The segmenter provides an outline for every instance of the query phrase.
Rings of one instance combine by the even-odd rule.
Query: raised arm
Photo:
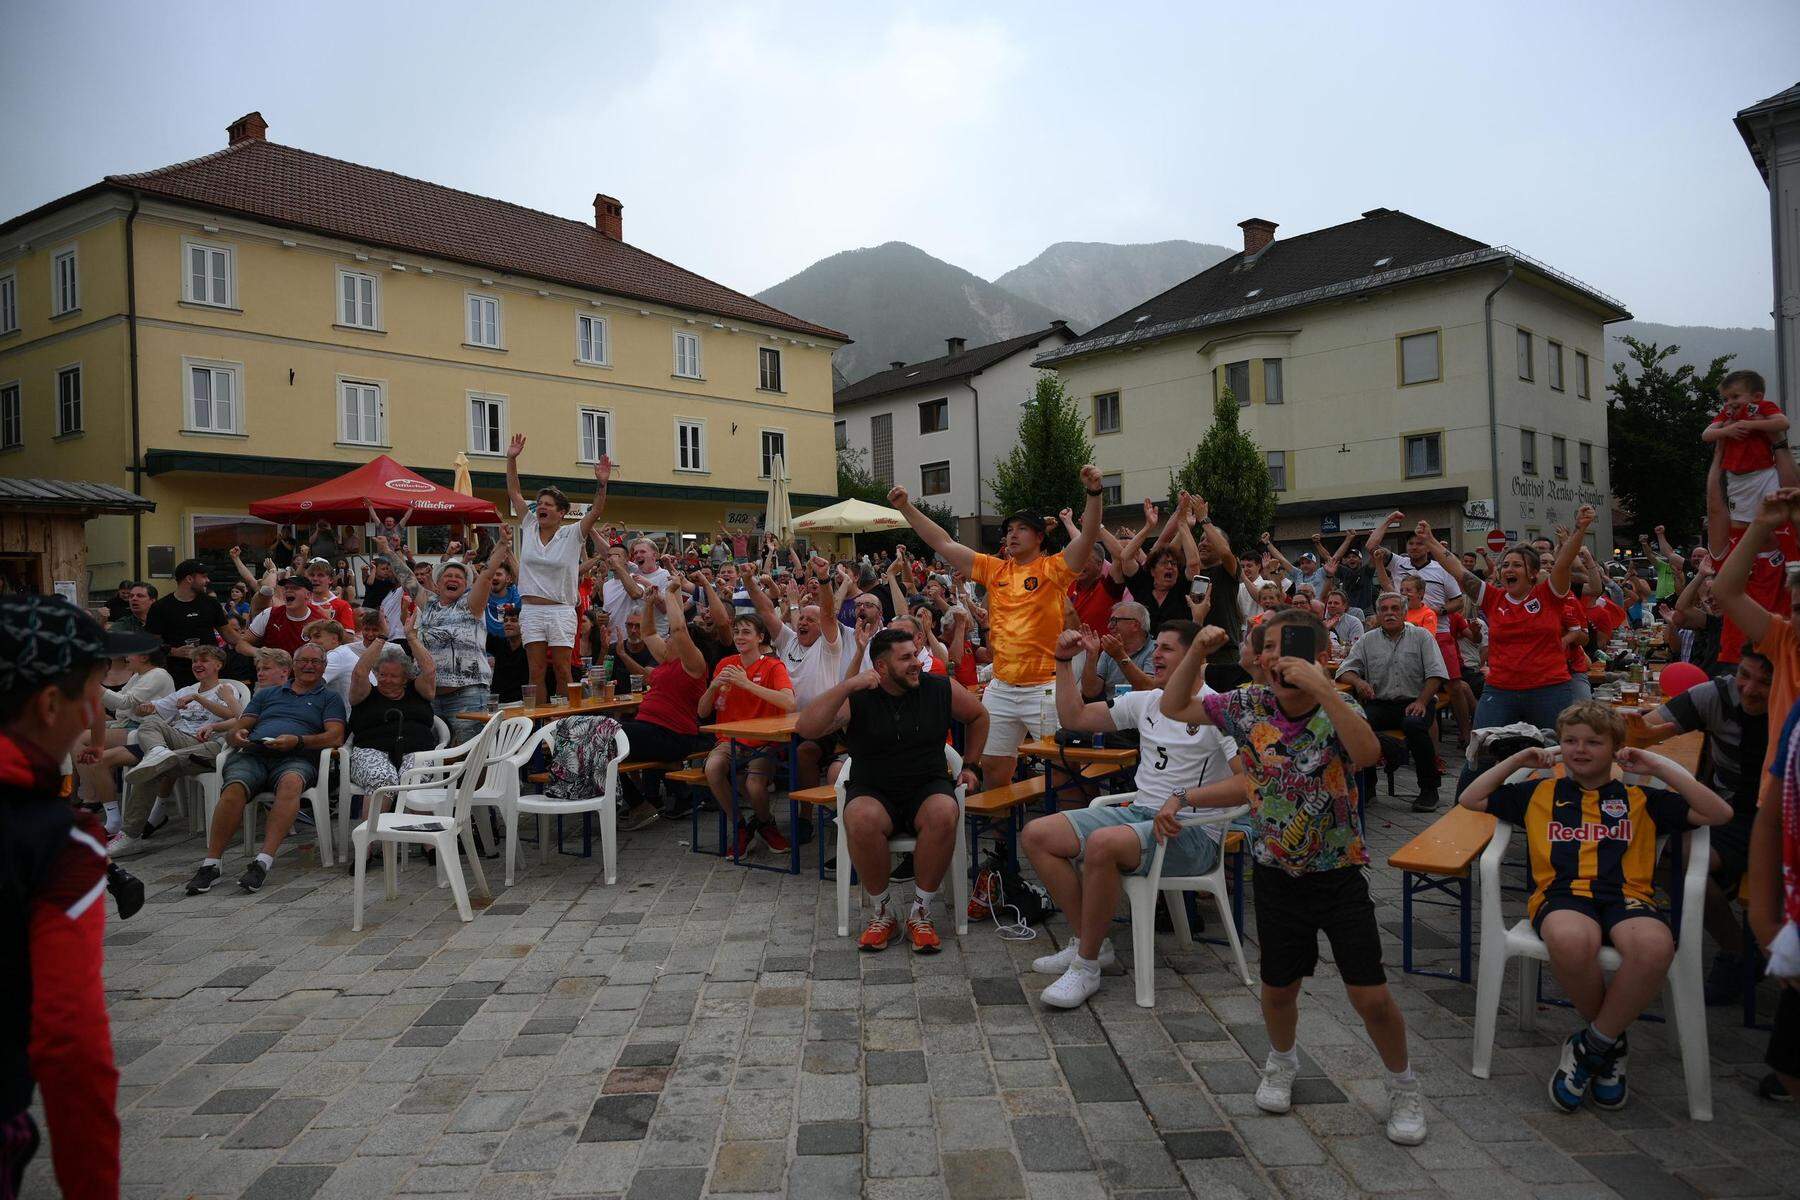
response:
[[[1160,521],[1159,508],[1147,497],[1143,503],[1144,522],[1132,537],[1116,549],[1108,542],[1108,550],[1113,556],[1113,562],[1109,565],[1115,580],[1122,582],[1125,575],[1133,573],[1142,561],[1140,555],[1143,545]],[[1183,510],[1179,505],[1176,512],[1171,517],[1171,525],[1177,522]]]
[[[1763,498],[1756,515],[1723,564],[1714,580],[1712,594],[1726,616],[1738,625],[1749,642],[1760,642],[1768,633],[1771,618],[1769,612],[1746,594],[1747,583],[1757,556],[1765,544],[1780,526],[1790,523],[1800,511],[1800,489],[1781,489]]]
[[[666,662],[671,654],[679,659],[684,670],[692,678],[704,678],[706,672],[704,655],[694,643],[682,614],[684,594],[679,579],[671,575],[670,585],[661,593],[659,598],[667,617],[670,633],[666,639],[656,632],[656,623],[648,609],[644,612],[641,637],[659,662]]]
[[[901,581],[905,568],[904,549],[897,546],[895,557],[886,571],[887,581],[895,614],[903,614],[907,612],[907,592]]]
[[[379,535],[374,539],[375,549],[387,559],[394,574],[397,583],[403,592],[417,601],[418,594],[422,587],[417,578],[403,558],[395,552],[385,536]]]
[[[1186,724],[1213,724],[1199,696],[1206,660],[1230,641],[1224,629],[1208,625],[1199,632],[1165,687],[1159,705],[1162,712],[1175,721]]]
[[[242,546],[233,545],[228,552],[234,570],[250,589],[255,589],[260,585],[256,576],[242,560]]]
[[[434,659],[425,646],[417,631],[419,609],[415,607],[407,613],[403,623],[405,639],[419,670],[412,683],[420,695],[428,700],[435,697],[436,677],[436,665]]]
[[[974,550],[957,542],[945,531],[913,505],[904,486],[897,485],[888,492],[887,502],[904,516],[915,533],[937,554],[954,567],[964,572],[973,572],[976,556]]]
[[[1273,541],[1271,535],[1265,531],[1261,536],[1261,545],[1264,552],[1273,555],[1281,565],[1283,572],[1289,576],[1295,575],[1297,570]]]
[[[1202,497],[1195,495],[1187,497],[1189,520],[1202,528],[1201,539],[1211,546],[1219,562],[1232,577],[1236,578],[1239,573],[1239,562],[1227,537],[1221,528],[1210,521],[1210,504]]]
[[[1558,762],[1558,752],[1551,748],[1527,747],[1492,766],[1474,779],[1458,797],[1458,804],[1477,812],[1486,812],[1491,798],[1515,772],[1522,770],[1551,770]]]
[[[518,459],[527,443],[523,434],[515,434],[510,440],[507,451],[506,464],[507,493],[512,517],[516,519],[524,516],[527,511],[526,501],[522,491],[518,471]]]
[[[1369,533],[1366,543],[1366,551],[1372,555],[1376,549],[1383,547],[1386,539],[1391,530],[1404,521],[1404,514],[1397,510],[1392,512],[1373,530]]]
[[[1567,595],[1570,589],[1573,565],[1585,543],[1585,534],[1596,518],[1596,512],[1593,506],[1584,504],[1577,510],[1575,527],[1567,538],[1558,546],[1550,577],[1551,591],[1560,596]]]
[[[1435,536],[1428,521],[1420,520],[1415,529],[1416,535],[1423,539],[1432,558],[1451,575],[1464,592],[1478,601],[1482,584],[1479,578],[1466,570],[1459,559]],[[1386,591],[1385,566],[1382,571],[1384,587]]]
[[[354,706],[363,702],[373,689],[370,679],[382,652],[388,643],[385,639],[377,639],[363,649],[353,670],[348,693],[349,703]]]
[[[1670,623],[1679,627],[1698,630],[1706,626],[1706,614],[1700,609],[1700,591],[1705,581],[1713,576],[1710,560],[1703,560],[1684,586],[1681,592],[1677,597],[1671,610]]]
[[[476,575],[469,592],[469,611],[474,614],[481,614],[486,608],[491,594],[494,571],[505,556],[498,546],[494,553],[490,554]],[[512,531],[511,526],[502,526],[502,538],[505,545],[509,547]]]
[[[581,537],[584,545],[592,535],[596,524],[605,506],[608,485],[613,467],[609,456],[603,454],[593,469],[596,482],[596,492],[595,497],[580,522]],[[509,457],[509,471],[513,461]],[[509,483],[513,477],[509,474]]]
[[[1058,722],[1061,727],[1086,732],[1110,733],[1116,729],[1109,705],[1087,701],[1085,688],[1077,681],[1073,667],[1073,659],[1083,651],[1091,635],[1085,636],[1082,630],[1065,630],[1060,634],[1055,647],[1055,696]],[[1092,650],[1087,653],[1089,666],[1083,667],[1085,676],[1098,652],[1097,640]]]
[[[782,616],[771,599],[762,587],[754,572],[746,574],[744,583],[755,613],[768,633],[772,641],[779,639],[785,626]]]
[[[1097,466],[1088,463],[1081,468],[1081,478],[1086,496],[1082,515],[1080,532],[1063,551],[1064,560],[1072,570],[1078,571],[1086,565],[1102,524],[1104,487],[1102,474]]]

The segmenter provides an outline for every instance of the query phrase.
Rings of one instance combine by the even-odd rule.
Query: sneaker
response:
[[[1416,1080],[1409,1085],[1389,1085],[1390,1110],[1386,1125],[1386,1135],[1390,1141],[1403,1146],[1421,1145],[1426,1135],[1424,1104],[1421,1088]]]
[[[135,786],[158,777],[175,756],[167,747],[155,747],[146,753],[143,759],[125,771],[123,777],[125,782]]]
[[[259,891],[266,880],[267,870],[259,860],[253,858],[238,881],[238,886],[244,891],[253,893]]]
[[[1272,1113],[1285,1113],[1291,1110],[1293,1084],[1298,1072],[1298,1064],[1290,1065],[1274,1058],[1272,1052],[1262,1069],[1262,1078],[1254,1097],[1256,1105],[1264,1111]]]
[[[1034,960],[1032,968],[1035,973],[1050,975],[1059,974],[1071,967],[1078,956],[1076,943],[1072,941],[1054,954],[1042,956]],[[1110,967],[1116,962],[1116,954],[1109,939],[1102,944],[1097,960],[1102,969]]]
[[[107,846],[108,857],[114,860],[144,853],[151,849],[143,838],[134,838],[120,831],[109,840]]]
[[[914,856],[912,852],[906,852],[901,855],[890,872],[890,879],[896,881],[913,881],[917,875],[914,863]]]
[[[1792,1094],[1787,1091],[1780,1078],[1774,1072],[1770,1072],[1761,1079],[1758,1085],[1757,1092],[1762,1099],[1779,1103],[1790,1103],[1794,1100]]]
[[[1439,806],[1439,794],[1438,785],[1434,783],[1428,787],[1421,787],[1419,795],[1412,805],[1412,811],[1421,813],[1432,812]],[[1406,1144],[1417,1144],[1415,1143],[1402,1143]]]
[[[625,814],[619,822],[619,828],[626,832],[641,830],[655,823],[662,816],[653,805],[646,803],[637,806]]]
[[[791,848],[790,842],[772,819],[765,819],[757,825],[756,833],[770,850],[778,854],[788,853]]]
[[[309,808],[302,807],[296,816],[295,824],[298,826],[313,827],[316,823],[313,815]]]
[[[1045,1004],[1055,1008],[1070,1009],[1079,1007],[1101,989],[1102,977],[1099,971],[1085,969],[1072,963],[1058,979],[1048,986],[1040,995]]]
[[[754,854],[754,831],[749,823],[740,823],[737,827],[733,857],[740,862]]]
[[[165,814],[160,821],[147,821],[144,830],[142,837],[146,839],[152,837],[162,829],[169,825],[171,817]]]
[[[865,952],[880,952],[898,935],[898,922],[890,912],[884,908],[876,913],[865,929],[858,942],[858,949]]]
[[[1595,1105],[1604,1109],[1615,1110],[1624,1107],[1628,1097],[1626,1078],[1627,1046],[1626,1038],[1622,1035],[1609,1050],[1601,1056],[1603,1065],[1597,1070],[1590,1089],[1590,1097]]]
[[[1710,1007],[1735,1003],[1742,998],[1745,968],[1742,957],[1721,952],[1715,954],[1704,981],[1704,1003]]]
[[[941,949],[941,941],[929,914],[915,907],[906,921],[906,935],[914,954],[937,954]]]
[[[1564,1042],[1558,1067],[1549,1081],[1549,1093],[1553,1103],[1563,1112],[1572,1113],[1579,1109],[1587,1098],[1595,1074],[1605,1066],[1601,1057],[1591,1052],[1581,1032],[1577,1031]]]
[[[209,892],[222,874],[218,865],[202,865],[186,885],[186,895],[192,896]]]

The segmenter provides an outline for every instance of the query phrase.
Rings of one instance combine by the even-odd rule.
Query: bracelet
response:
[[[1103,495],[1105,488],[1099,489],[1090,489],[1086,490],[1086,495],[1090,497],[1095,497]]]

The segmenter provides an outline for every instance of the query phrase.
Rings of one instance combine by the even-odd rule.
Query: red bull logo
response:
[[[1546,827],[1547,840],[1552,844],[1566,842],[1599,842],[1611,839],[1630,841],[1633,833],[1632,822],[1628,818],[1614,825],[1601,822],[1587,822],[1573,825],[1552,821]]]

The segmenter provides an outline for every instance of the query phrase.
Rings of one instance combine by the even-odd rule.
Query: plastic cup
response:
[[[537,707],[537,686],[528,684],[521,687],[521,701],[523,707],[529,709]]]

